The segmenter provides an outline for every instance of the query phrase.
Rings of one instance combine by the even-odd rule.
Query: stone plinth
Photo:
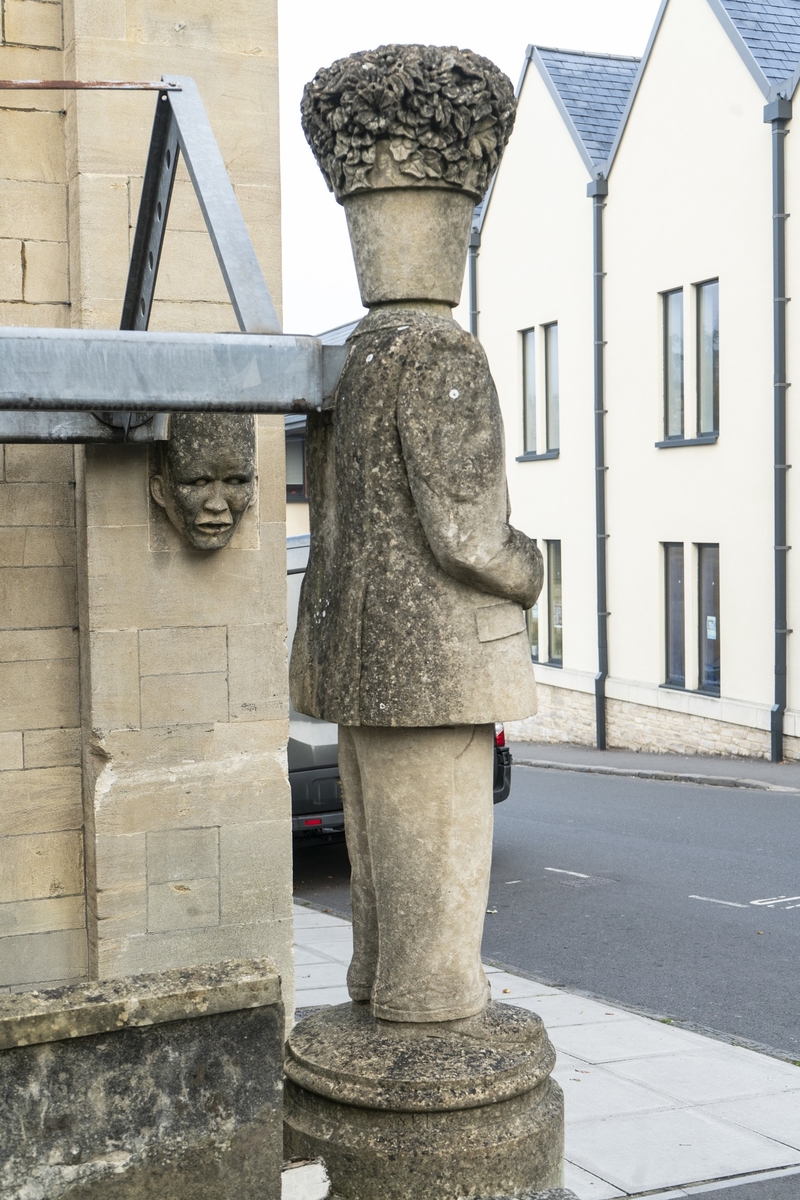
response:
[[[279,1200],[281,1163],[281,1050],[284,1022],[279,975],[269,960],[238,960],[204,968],[43,990],[0,1000],[0,1195],[5,1200],[202,1200]]]
[[[286,1045],[285,1148],[288,1157],[324,1158],[335,1195],[346,1200],[445,1200],[520,1194],[562,1184],[563,1100],[559,1086],[549,1077],[556,1056],[538,1015],[506,1005],[492,1005],[477,1017],[444,1023],[414,1025],[384,1022],[373,1017],[367,1004],[348,1004],[309,1016],[295,1027]]]

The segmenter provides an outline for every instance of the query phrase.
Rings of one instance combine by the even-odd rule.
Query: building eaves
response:
[[[359,319],[331,329],[317,335],[324,346],[325,345],[340,346],[344,345],[360,323],[361,317]]]

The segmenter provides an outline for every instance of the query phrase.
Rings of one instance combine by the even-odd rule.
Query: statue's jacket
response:
[[[290,671],[292,702],[299,712],[344,725],[425,727],[522,719],[536,712],[535,684],[523,611],[535,603],[542,583],[542,558],[533,541],[509,525],[502,418],[486,357],[480,344],[454,322],[420,312],[375,311],[363,320],[353,337],[332,410],[308,416],[307,464],[312,536],[309,562],[302,589]]]

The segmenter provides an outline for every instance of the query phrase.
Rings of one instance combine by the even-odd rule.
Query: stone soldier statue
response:
[[[340,765],[352,879],[354,953],[347,984],[353,1001],[370,1001],[375,1016],[393,1022],[438,1022],[469,1018],[484,1010],[489,992],[479,958],[491,857],[494,721],[526,718],[537,710],[524,611],[536,602],[542,579],[541,555],[532,541],[509,524],[502,419],[484,350],[451,319],[461,291],[473,208],[484,194],[514,123],[515,98],[509,80],[485,58],[453,48],[390,46],[333,63],[305,88],[303,126],[326,180],[346,210],[363,302],[371,310],[353,336],[332,412],[309,416],[307,443],[312,539],[291,663],[292,700],[298,711],[340,724]]]

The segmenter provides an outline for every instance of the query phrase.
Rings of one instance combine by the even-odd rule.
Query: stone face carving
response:
[[[166,512],[170,521],[189,545],[197,550],[218,550],[229,543],[242,517],[253,501],[255,489],[255,429],[253,416],[222,414],[177,414],[172,418],[170,440],[160,447],[159,472],[151,477],[151,492],[154,499]]]
[[[466,49],[420,45],[389,45],[344,58],[321,70],[305,88],[301,109],[304,131],[330,189],[341,199],[349,193],[378,186],[376,167],[397,186],[420,184],[436,187],[451,186],[465,189],[481,199],[496,168],[513,127],[516,103],[512,83],[492,62]]]

